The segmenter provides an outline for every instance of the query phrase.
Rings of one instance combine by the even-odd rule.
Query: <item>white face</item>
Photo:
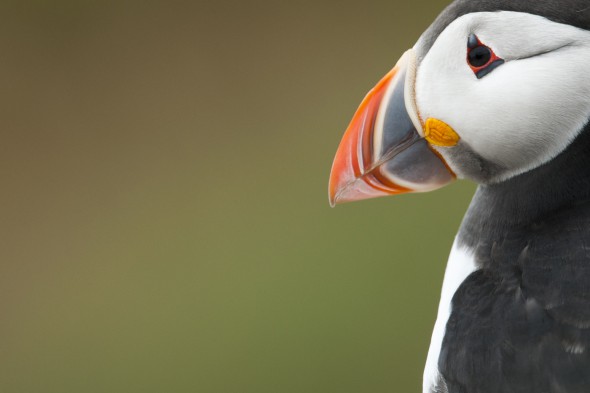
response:
[[[416,103],[422,119],[433,118],[439,119],[450,125],[469,148],[486,160],[503,169],[490,181],[497,182],[534,168],[552,159],[568,146],[587,122],[590,115],[590,32],[567,25],[553,22],[539,16],[523,13],[503,11],[468,14],[453,21],[439,36],[418,67],[416,79]],[[481,43],[492,49],[495,54],[506,62],[478,80],[467,60],[467,41],[470,34],[475,34]],[[453,147],[436,147],[461,178],[467,172],[453,156]],[[420,39],[415,47],[419,53],[422,43]]]

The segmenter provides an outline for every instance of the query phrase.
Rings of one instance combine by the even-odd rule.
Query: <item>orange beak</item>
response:
[[[454,179],[454,175],[439,156],[430,147],[424,136],[424,132],[416,107],[414,96],[415,64],[414,52],[410,49],[396,65],[366,96],[357,110],[341,141],[332,166],[329,185],[330,205],[382,196],[413,192],[429,191],[441,187]]]

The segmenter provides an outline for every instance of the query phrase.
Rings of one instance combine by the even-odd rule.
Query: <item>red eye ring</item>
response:
[[[504,60],[497,56],[491,48],[481,42],[475,34],[471,34],[468,39],[467,48],[468,46],[467,55],[467,63],[478,79],[479,79],[491,72],[495,68],[504,63]]]

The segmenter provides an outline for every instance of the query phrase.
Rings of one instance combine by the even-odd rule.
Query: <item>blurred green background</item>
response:
[[[421,392],[421,379],[448,251],[474,187],[461,182],[433,193],[385,198],[328,208],[327,179],[338,142],[363,95],[386,73],[449,1],[316,1],[268,1],[233,2],[5,1],[0,4],[0,134],[0,215],[0,391],[4,393],[57,392],[342,393]]]

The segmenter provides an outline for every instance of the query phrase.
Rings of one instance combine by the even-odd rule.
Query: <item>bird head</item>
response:
[[[590,18],[586,10],[590,9],[584,1],[568,0],[571,10],[557,10],[561,5],[546,0],[527,6],[532,2],[514,1],[458,0],[447,9],[366,96],[359,107],[343,137],[335,157],[330,178],[329,195],[331,204],[402,193],[430,191],[442,187],[457,178],[466,178],[481,184],[499,183],[549,162],[573,143],[588,121],[590,112],[590,32],[583,27]],[[581,10],[586,14],[575,14]]]

